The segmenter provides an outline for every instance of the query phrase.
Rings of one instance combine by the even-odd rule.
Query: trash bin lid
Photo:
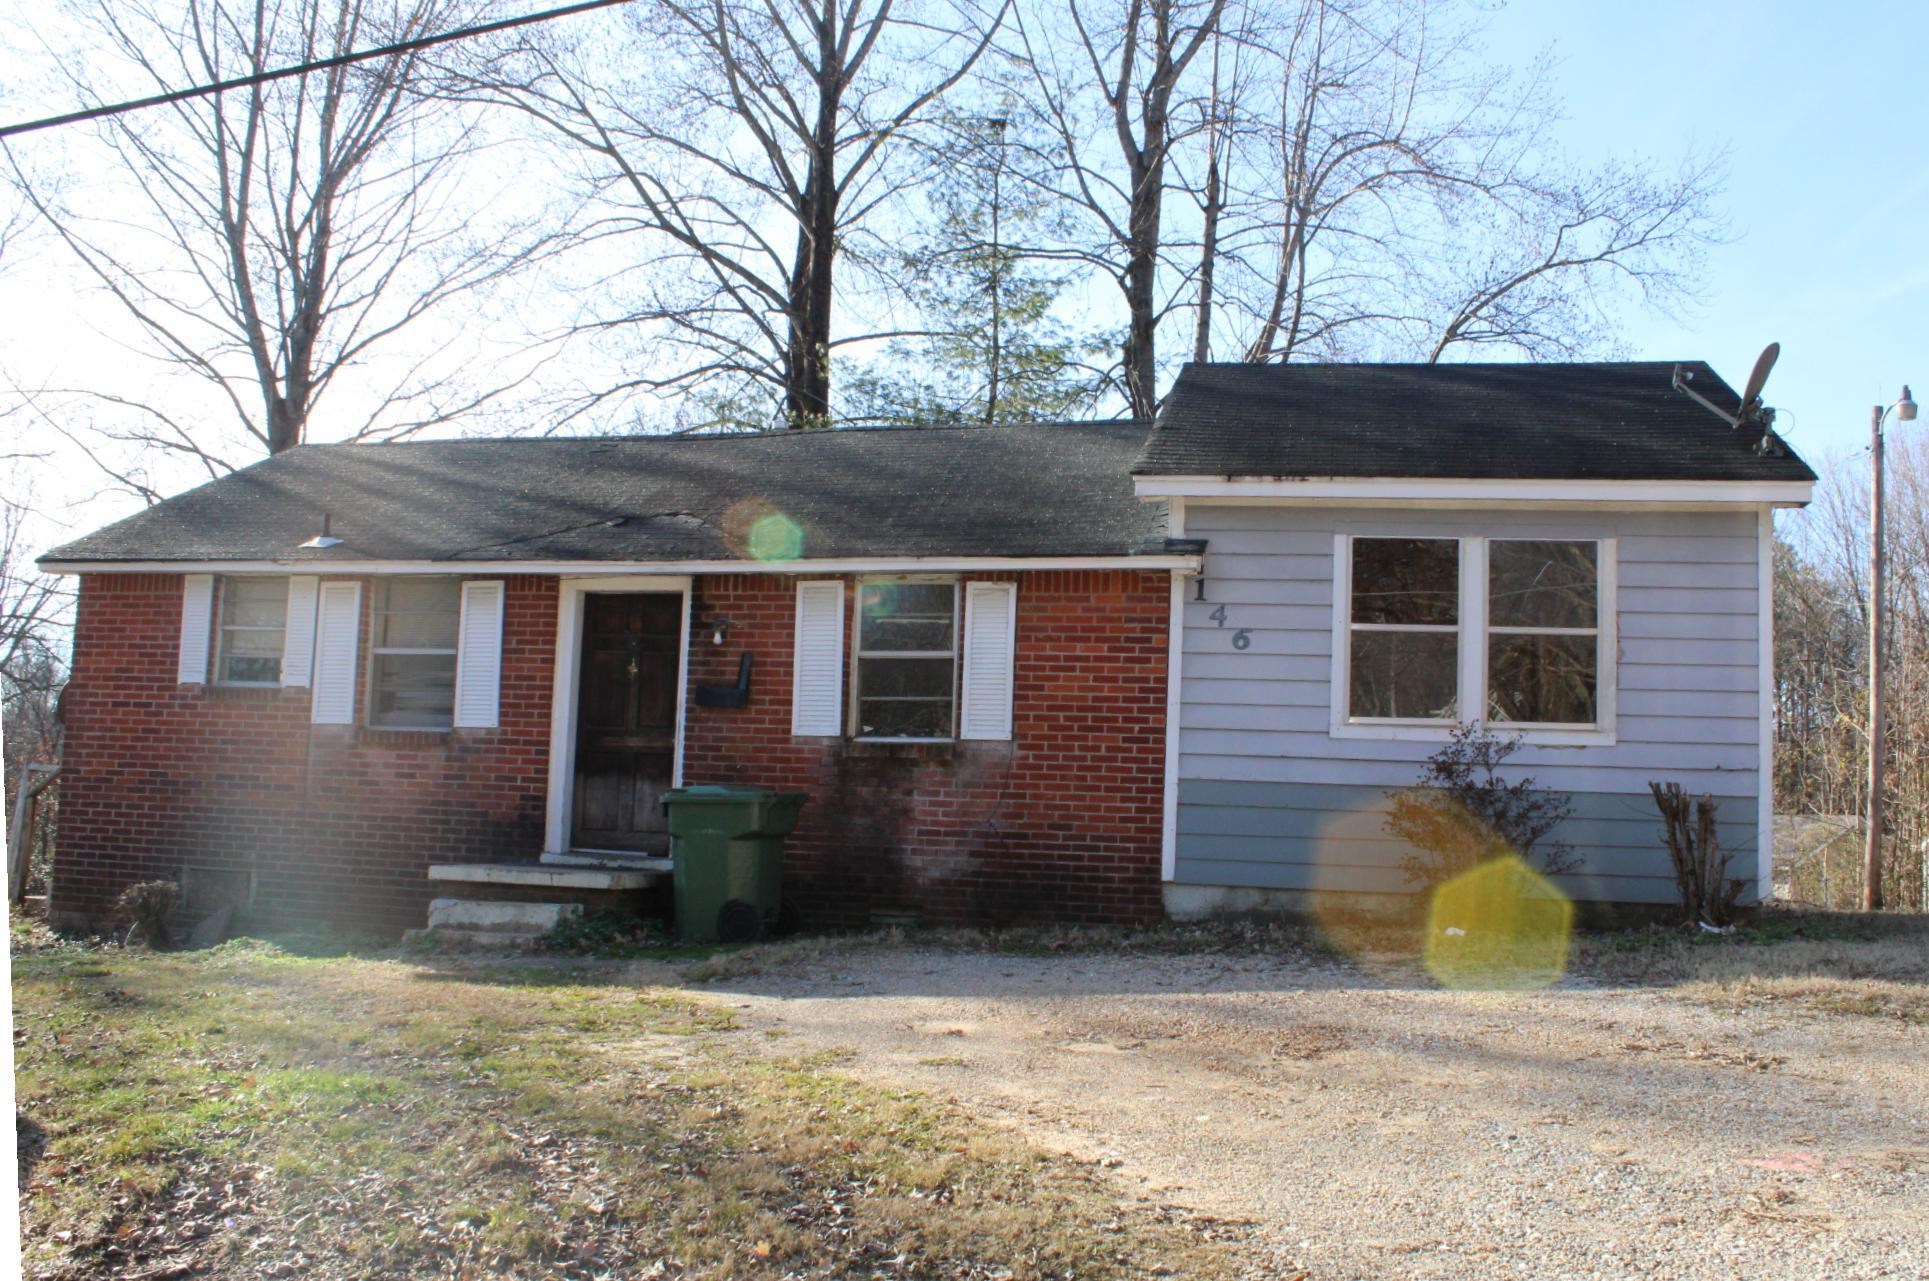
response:
[[[734,804],[746,802],[766,802],[794,797],[802,802],[806,794],[779,792],[765,788],[735,785],[694,785],[667,791],[661,795],[663,802],[686,804]]]

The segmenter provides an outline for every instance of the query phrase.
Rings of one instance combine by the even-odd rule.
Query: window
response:
[[[1348,710],[1351,719],[1397,721],[1455,721],[1458,715],[1459,621],[1459,543],[1453,539],[1358,538],[1353,541],[1350,592]]]
[[[399,577],[377,580],[374,606],[369,721],[375,727],[410,729],[447,729],[452,728],[461,583],[459,579],[438,577]]]
[[[1598,720],[1599,546],[1593,541],[1497,539],[1489,541],[1487,677],[1487,717],[1496,724],[1593,726]]]
[[[948,739],[954,734],[954,696],[957,643],[957,587],[954,582],[865,580],[859,587],[855,687],[858,733],[861,737],[887,739]]]
[[[276,686],[281,680],[289,580],[284,577],[225,577],[220,580],[220,614],[216,683],[231,686]]]
[[[1335,544],[1339,579],[1346,586],[1334,622],[1333,732],[1346,737],[1435,737],[1460,721],[1479,718],[1500,728],[1526,732],[1538,742],[1598,743],[1614,729],[1611,655],[1613,651],[1613,540],[1470,536],[1463,538],[1343,536]]]

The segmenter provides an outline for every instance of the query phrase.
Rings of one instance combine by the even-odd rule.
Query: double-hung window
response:
[[[859,583],[854,698],[859,737],[878,739],[921,740],[952,738],[955,733],[955,701],[958,637],[958,587],[956,582],[866,579]]]
[[[377,579],[372,624],[369,725],[381,728],[448,730],[453,724],[458,629],[461,610],[462,581],[452,577],[397,577]]]
[[[1531,539],[1493,539],[1488,542],[1488,591],[1486,661],[1486,718],[1497,725],[1591,727],[1599,721],[1600,607],[1600,548],[1594,541]]]
[[[1460,576],[1458,540],[1438,538],[1356,538],[1352,545],[1348,650],[1349,717],[1356,720],[1422,723],[1457,720],[1459,705]]]
[[[287,577],[229,577],[220,579],[220,607],[216,683],[225,686],[277,686],[281,680],[289,586]]]
[[[1571,732],[1594,735],[1609,730],[1604,673],[1611,636],[1611,540],[1479,537],[1456,538],[1355,536],[1341,539],[1345,593],[1335,634],[1335,726],[1389,728],[1381,732],[1406,733],[1397,727],[1446,728],[1469,718],[1537,734]]]

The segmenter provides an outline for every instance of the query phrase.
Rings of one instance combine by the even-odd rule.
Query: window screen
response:
[[[446,729],[452,726],[461,584],[459,579],[436,577],[401,577],[378,580],[375,600],[371,672],[370,725],[388,728]]]
[[[224,685],[278,685],[281,675],[289,580],[284,577],[224,577],[221,581],[219,650],[216,681]]]
[[[957,630],[957,590],[955,582],[866,581],[860,585],[856,679],[856,702],[860,737],[876,738],[940,739],[953,737]]]

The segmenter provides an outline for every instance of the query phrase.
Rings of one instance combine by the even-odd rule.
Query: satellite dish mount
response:
[[[1758,454],[1779,456],[1785,449],[1773,431],[1775,411],[1763,404],[1761,394],[1769,374],[1779,356],[1780,344],[1772,341],[1764,349],[1756,361],[1736,410],[1726,410],[1692,388],[1693,372],[1678,364],[1674,368],[1672,384],[1675,390],[1687,396],[1736,429],[1759,428],[1763,434],[1755,449]]]

